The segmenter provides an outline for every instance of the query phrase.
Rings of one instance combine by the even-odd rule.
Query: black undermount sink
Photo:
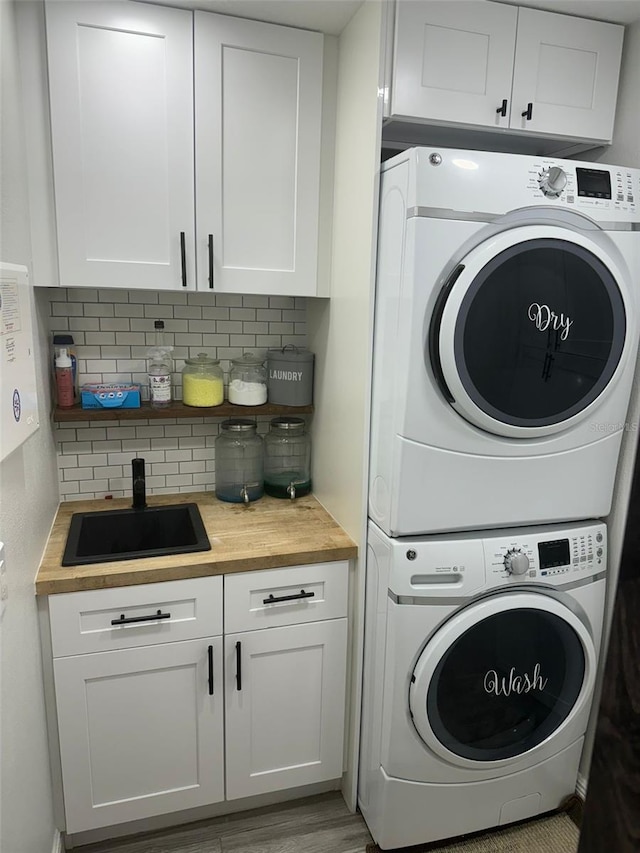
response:
[[[63,566],[82,565],[120,560],[187,553],[212,549],[196,503],[174,505],[134,508],[73,514],[62,561]]]

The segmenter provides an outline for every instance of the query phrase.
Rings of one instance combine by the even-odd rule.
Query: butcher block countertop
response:
[[[59,507],[35,582],[37,595],[99,589],[313,563],[353,559],[358,554],[355,543],[312,495],[289,501],[265,496],[249,505],[220,502],[211,491],[170,495],[147,495],[148,506],[197,503],[211,546],[211,550],[170,556],[150,557],[65,567],[61,563],[72,514],[80,512],[106,511],[131,507],[131,498],[66,502]]]

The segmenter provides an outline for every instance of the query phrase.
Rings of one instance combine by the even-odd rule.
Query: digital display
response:
[[[578,195],[584,197],[611,199],[611,186],[610,175],[608,171],[592,169],[576,168],[578,191]]]
[[[540,568],[542,570],[553,567],[564,566],[570,564],[570,548],[568,539],[561,539],[552,541],[542,542],[538,544]]]

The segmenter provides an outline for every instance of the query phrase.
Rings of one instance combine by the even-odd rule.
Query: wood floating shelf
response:
[[[195,407],[185,405],[181,402],[173,402],[168,407],[159,409],[151,407],[149,403],[143,403],[139,408],[127,409],[118,408],[100,409],[84,409],[79,406],[68,408],[56,407],[53,411],[53,422],[89,421],[94,420],[143,420],[212,417],[219,418],[269,416],[311,414],[314,410],[313,405],[293,407],[269,403],[256,406],[243,406],[231,404],[225,401],[222,405],[211,407]]]

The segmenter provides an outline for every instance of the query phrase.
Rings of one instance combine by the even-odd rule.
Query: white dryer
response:
[[[640,170],[550,158],[418,147],[396,156],[383,165],[375,317],[369,515],[391,537],[600,517],[608,513],[633,376],[637,346],[640,269]]]
[[[559,525],[393,540],[370,522],[368,544],[364,682],[358,803],[373,836],[382,849],[425,843],[516,821],[555,809],[575,791],[579,763],[590,710],[600,644],[605,598],[606,526],[600,522],[583,522],[567,528]]]

